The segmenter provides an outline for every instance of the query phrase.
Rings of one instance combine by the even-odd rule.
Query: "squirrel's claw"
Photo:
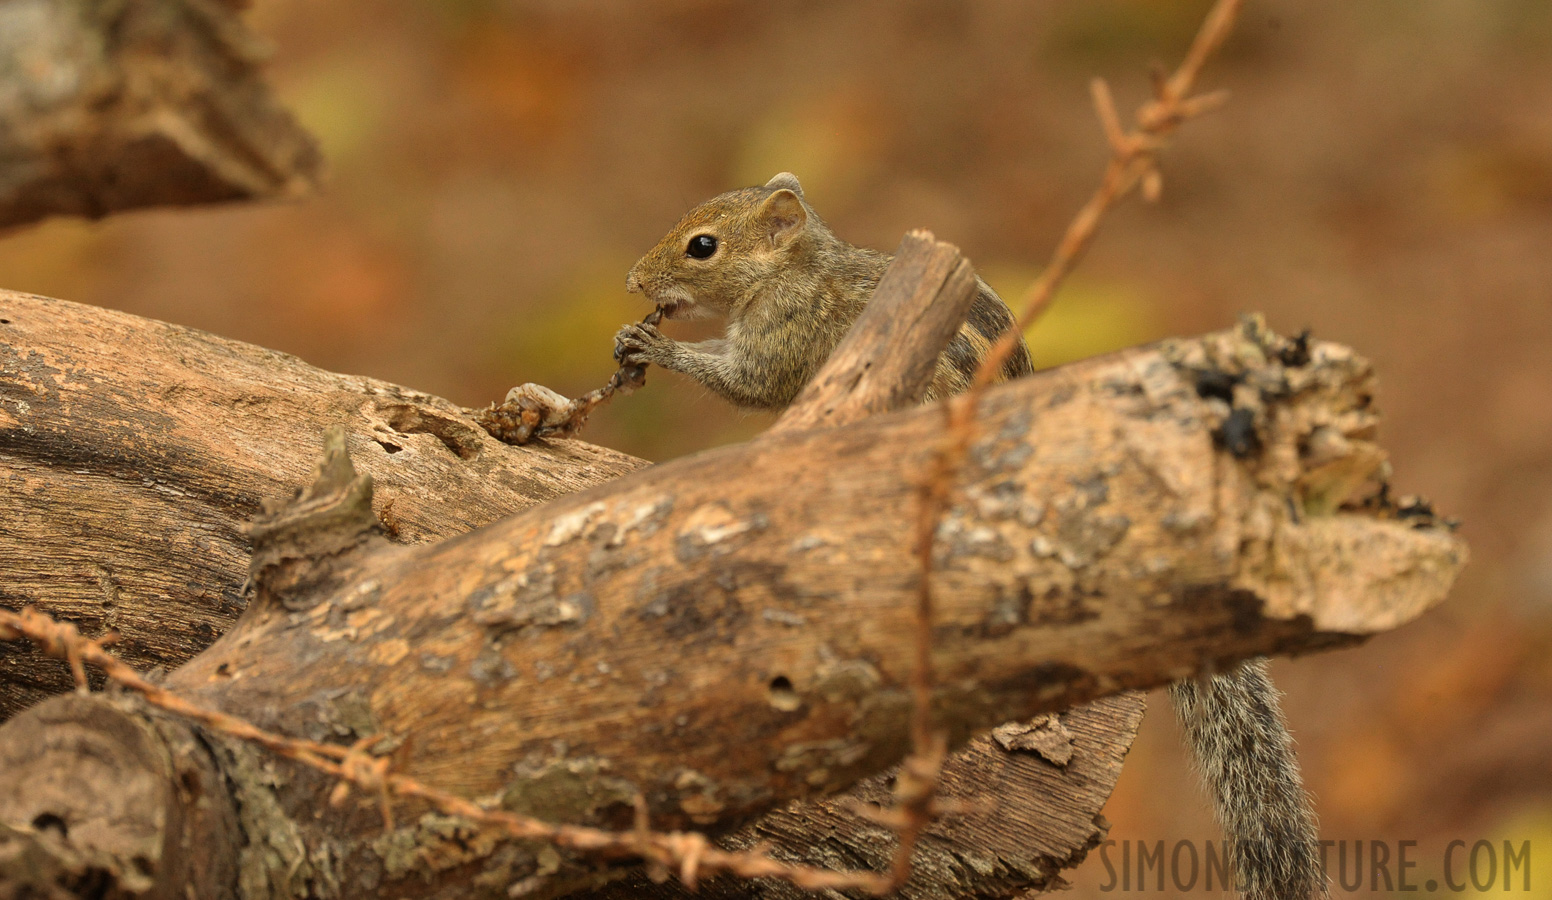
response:
[[[614,358],[623,366],[643,363],[652,361],[647,355],[653,347],[659,346],[668,340],[654,325],[634,323],[623,326],[616,335],[614,351]]]

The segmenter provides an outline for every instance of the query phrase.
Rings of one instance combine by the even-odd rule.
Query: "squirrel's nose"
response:
[[[630,293],[638,293],[642,291],[642,287],[636,269],[632,268],[627,275],[626,284],[626,290]]]

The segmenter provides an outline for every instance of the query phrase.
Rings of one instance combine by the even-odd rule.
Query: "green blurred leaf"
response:
[[[1076,275],[1067,281],[1048,310],[1024,335],[1036,368],[1046,368],[1152,341],[1164,336],[1154,302],[1140,286],[1132,283],[1103,281]],[[1011,305],[1017,307],[1037,273],[1027,268],[991,265],[981,272],[983,278]]]
[[[371,58],[357,53],[331,55],[324,66],[281,87],[282,98],[285,104],[318,140],[326,158],[335,164],[346,161],[369,148],[393,109],[393,104]]]
[[[651,306],[624,290],[625,273],[634,260],[622,254],[605,253],[574,270],[562,283],[535,302],[514,307],[510,318],[492,328],[482,354],[490,368],[509,373],[519,381],[542,382],[558,390],[587,390],[598,386],[615,370],[612,358],[613,337],[621,325],[644,316]]]
[[[740,150],[733,164],[732,180],[737,184],[761,184],[780,171],[797,173],[808,195],[826,197],[826,208],[832,210],[844,203],[875,167],[881,145],[886,142],[885,126],[878,111],[882,103],[866,91],[855,87],[840,87],[822,97],[798,97],[765,113],[742,137]]]

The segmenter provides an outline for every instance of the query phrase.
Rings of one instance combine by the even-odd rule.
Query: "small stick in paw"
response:
[[[492,404],[475,415],[476,422],[495,438],[507,444],[522,445],[540,438],[571,437],[580,431],[590,413],[617,393],[628,394],[645,384],[646,363],[621,364],[605,386],[571,400],[544,386],[532,383],[521,384],[511,389],[501,404]],[[643,324],[655,326],[663,317],[663,310],[657,307],[643,319]],[[614,357],[619,360],[623,352],[617,345]]]

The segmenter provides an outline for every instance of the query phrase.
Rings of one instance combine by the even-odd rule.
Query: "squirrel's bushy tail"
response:
[[[1266,659],[1253,659],[1226,674],[1175,683],[1170,690],[1180,724],[1200,770],[1214,798],[1217,815],[1228,844],[1239,887],[1246,900],[1303,900],[1327,896],[1319,856],[1318,833],[1311,805],[1303,787],[1290,735],[1283,724],[1276,689],[1268,676]]]

